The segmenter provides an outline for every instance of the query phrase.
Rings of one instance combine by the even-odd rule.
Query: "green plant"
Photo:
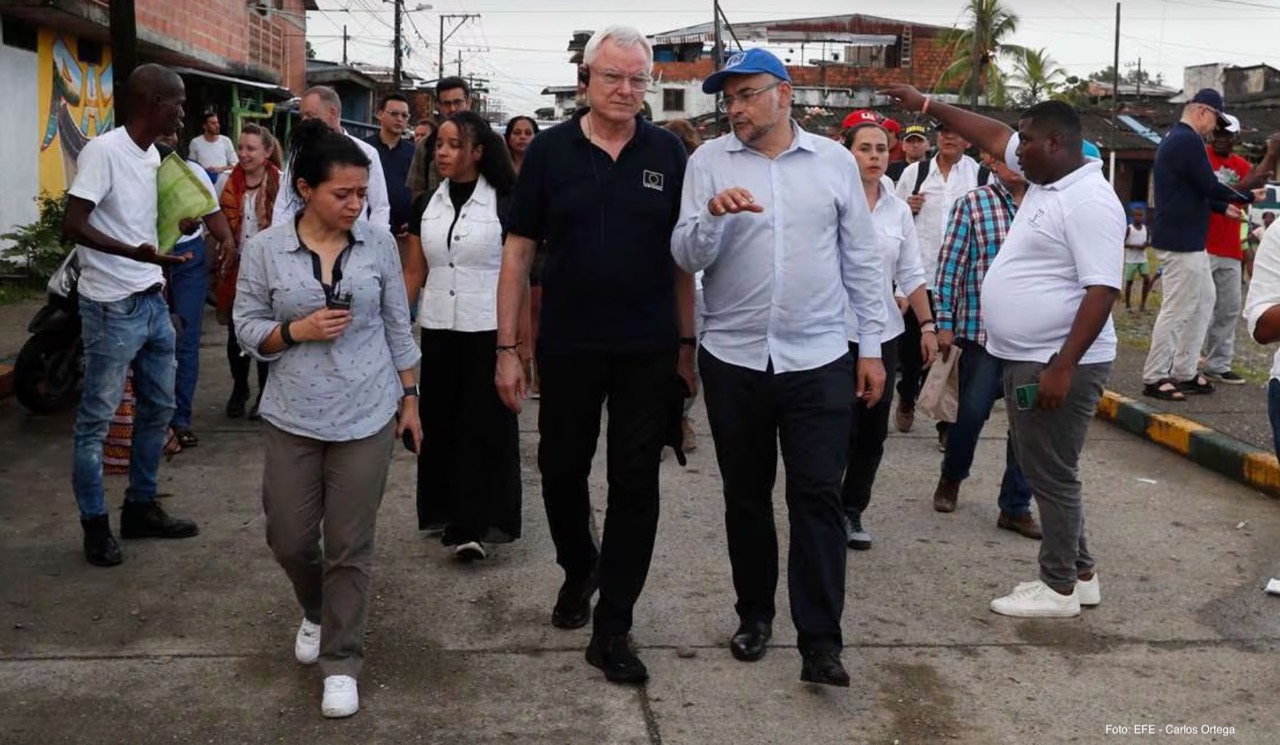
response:
[[[66,194],[56,195],[43,191],[35,200],[38,204],[39,218],[35,222],[17,227],[11,232],[0,234],[0,239],[12,242],[12,246],[5,254],[10,258],[0,261],[0,272],[20,274],[32,282],[44,282],[56,271],[70,250],[70,246],[63,243],[61,234],[67,199]]]

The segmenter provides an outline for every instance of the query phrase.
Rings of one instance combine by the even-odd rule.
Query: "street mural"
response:
[[[41,29],[38,39],[38,61],[39,69],[37,113],[40,118],[39,167],[40,189],[56,194],[63,192],[75,178],[77,156],[90,139],[113,127],[113,78],[110,50],[104,46],[100,60],[90,63],[80,61],[77,38],[49,29]]]

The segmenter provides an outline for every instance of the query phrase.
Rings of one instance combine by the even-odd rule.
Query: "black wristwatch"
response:
[[[403,397],[420,397],[420,391],[419,386],[415,384],[415,385],[403,387]]]

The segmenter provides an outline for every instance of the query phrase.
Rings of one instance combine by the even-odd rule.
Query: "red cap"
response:
[[[846,116],[842,123],[842,129],[848,129],[863,123],[881,124],[879,116],[874,112],[870,110],[859,110],[853,112]]]
[[[881,126],[895,134],[900,134],[901,130],[901,124],[892,118],[886,118],[881,122]]]

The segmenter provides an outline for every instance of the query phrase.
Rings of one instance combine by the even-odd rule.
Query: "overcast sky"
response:
[[[574,77],[565,49],[574,30],[599,28],[612,23],[631,24],[649,35],[711,20],[710,0],[583,0],[432,0],[433,8],[407,13],[403,31],[410,48],[404,68],[427,79],[437,78],[437,45],[441,14],[478,13],[480,18],[467,21],[445,44],[446,74],[454,74],[461,51],[463,73],[489,79],[492,96],[502,99],[508,113],[527,113],[550,104],[551,98],[539,95],[544,86],[572,84]],[[1164,74],[1167,84],[1181,89],[1183,66],[1214,62],[1280,65],[1280,48],[1275,44],[1280,22],[1280,0],[1126,0],[1122,4],[1120,60],[1123,69],[1141,58],[1143,68]],[[1048,49],[1052,57],[1071,74],[1084,75],[1112,63],[1115,2],[1102,0],[1004,0],[1021,19],[1014,43]],[[352,61],[392,65],[392,4],[378,0],[317,0],[323,11],[308,13],[308,35],[320,59],[341,60],[343,23],[351,36],[347,54]],[[913,0],[896,4],[863,0],[794,0],[788,3],[769,3],[764,0],[723,0],[722,7],[730,23],[851,13],[862,13],[943,26],[963,25],[964,0]],[[406,9],[418,7],[420,0],[404,0]],[[446,33],[457,22],[446,20]],[[896,5],[900,13],[885,10]]]

